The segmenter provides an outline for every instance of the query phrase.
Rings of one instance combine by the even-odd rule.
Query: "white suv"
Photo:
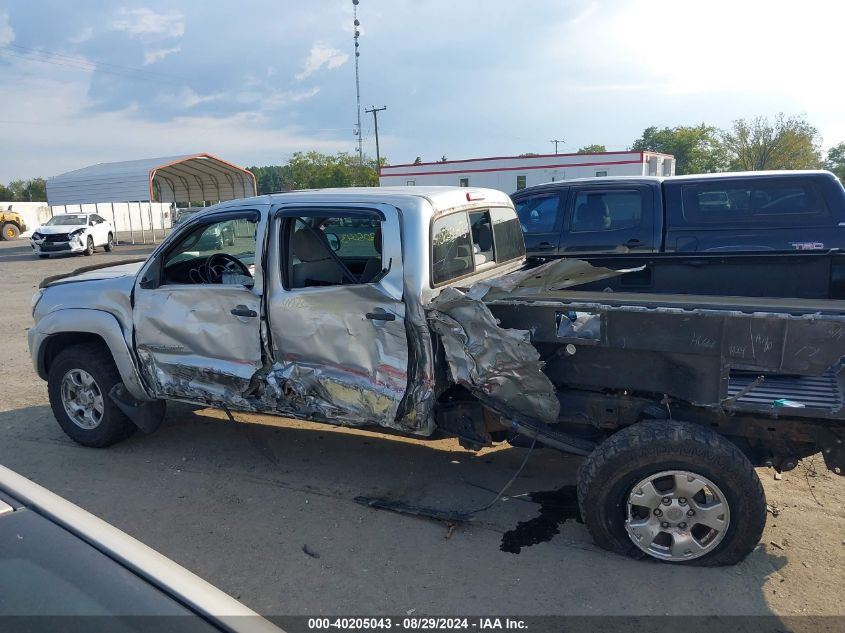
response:
[[[82,253],[87,256],[93,254],[96,248],[101,246],[107,251],[112,251],[114,242],[114,230],[112,224],[97,214],[70,213],[57,215],[50,219],[47,223],[36,228],[31,234],[30,243],[35,254],[43,258],[55,253]]]

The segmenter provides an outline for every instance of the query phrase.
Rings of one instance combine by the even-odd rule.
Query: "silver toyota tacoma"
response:
[[[841,360],[845,353],[845,307],[835,302],[595,292],[595,287],[636,271],[610,270],[567,258],[527,267],[520,223],[508,196],[489,189],[405,187],[302,191],[226,202],[189,217],[144,261],[81,271],[45,281],[34,299],[29,344],[37,374],[48,382],[51,407],[64,432],[82,445],[102,447],[161,425],[167,399],[353,426],[372,425],[419,436],[449,433],[471,450],[505,441],[519,446],[548,447],[585,457],[578,479],[579,505],[584,522],[599,545],[622,554],[704,566],[741,561],[758,543],[767,516],[763,490],[753,466],[765,464],[784,471],[819,451],[835,473],[845,465],[843,416],[841,402]],[[773,405],[759,395],[764,384],[778,385]]]

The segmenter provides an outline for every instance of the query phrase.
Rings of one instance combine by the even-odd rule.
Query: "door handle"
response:
[[[232,315],[240,317],[248,317],[253,318],[258,316],[257,312],[251,309],[244,305],[238,305],[230,311]]]
[[[541,242],[536,246],[537,250],[550,250],[554,248],[556,246],[552,243],[548,242],[544,241],[545,242]]]
[[[378,312],[374,312],[366,313],[366,318],[370,320],[390,321],[394,321],[396,318],[394,314],[382,311]]]
[[[627,240],[626,245],[631,246],[635,246],[641,244],[641,240],[636,238],[632,238],[632,239]]]

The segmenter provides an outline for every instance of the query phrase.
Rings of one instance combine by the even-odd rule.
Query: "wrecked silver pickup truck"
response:
[[[411,187],[292,192],[224,203],[190,217],[143,262],[86,270],[45,281],[35,297],[29,343],[37,374],[47,381],[53,412],[68,436],[86,446],[107,446],[140,429],[152,433],[163,420],[165,400],[180,400],[234,410],[264,412],[343,425],[376,425],[415,435],[451,434],[470,450],[508,440],[515,445],[551,447],[587,457],[579,472],[578,493],[583,520],[598,544],[614,551],[672,562],[711,565],[737,563],[756,546],[766,519],[765,497],[753,465],[793,469],[800,458],[822,451],[829,467],[839,472],[845,464],[841,359],[845,352],[845,304],[839,302],[680,295],[642,295],[577,289],[627,273],[564,259],[527,270],[520,224],[508,196],[492,190]],[[213,237],[223,232],[234,237],[222,245]]]

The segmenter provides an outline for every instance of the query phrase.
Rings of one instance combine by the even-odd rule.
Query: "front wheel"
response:
[[[95,249],[94,240],[92,236],[89,235],[87,238],[86,248],[82,255],[89,256],[94,255]]]
[[[673,421],[649,421],[635,424],[611,436],[590,455],[579,471],[578,490],[579,505],[584,522],[597,544],[609,550],[635,557],[649,556],[665,562],[709,566],[734,564],[745,558],[757,545],[765,525],[766,507],[763,488],[751,463],[737,447],[713,431],[693,424]]]
[[[103,346],[95,344],[81,344],[65,348],[55,359],[49,368],[48,385],[49,400],[55,417],[66,434],[77,443],[92,447],[105,447],[131,436],[137,428],[112,400],[108,394],[115,385],[120,382],[120,375],[109,352]]]
[[[20,236],[20,231],[19,227],[15,223],[8,222],[2,225],[2,239],[10,241],[15,240]]]

